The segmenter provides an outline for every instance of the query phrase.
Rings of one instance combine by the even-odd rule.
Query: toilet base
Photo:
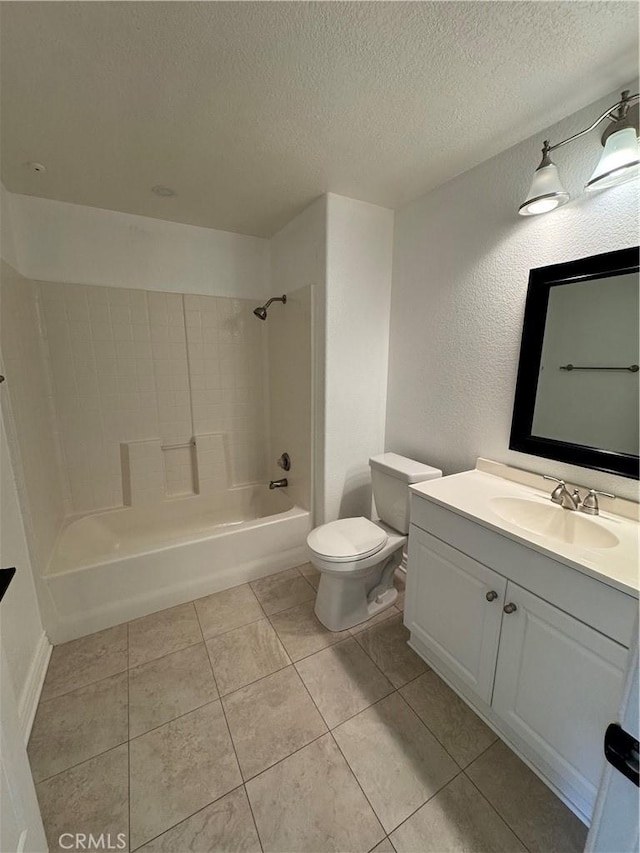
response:
[[[367,604],[367,608],[368,614],[367,618],[371,618],[381,612],[393,605],[398,597],[398,590],[394,587],[392,587]]]
[[[348,577],[322,572],[315,604],[315,614],[322,624],[331,631],[337,632],[346,630],[364,622],[393,605],[398,596],[398,591],[393,585],[393,574],[401,559],[402,553],[401,549],[391,555],[382,568],[376,567],[371,572],[359,577]]]

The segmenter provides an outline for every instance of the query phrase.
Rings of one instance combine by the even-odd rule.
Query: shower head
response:
[[[281,302],[286,305],[287,298],[285,294],[281,297],[275,297],[268,300],[264,305],[257,308],[253,311],[254,315],[263,320],[267,320],[267,310],[273,301]]]

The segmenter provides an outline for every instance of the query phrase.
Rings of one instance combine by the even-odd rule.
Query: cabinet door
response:
[[[409,559],[405,611],[405,624],[414,636],[460,680],[486,702],[490,703],[493,683],[506,581],[503,577],[418,528],[412,525],[409,540]]]
[[[604,764],[602,741],[605,728],[616,718],[628,652],[625,648],[510,581],[507,587],[507,603],[515,605],[517,609],[503,617],[492,709],[559,775],[558,784],[573,801],[580,797],[579,805],[587,815],[591,814]]]

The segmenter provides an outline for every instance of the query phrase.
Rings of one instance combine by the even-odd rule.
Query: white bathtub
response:
[[[265,486],[248,486],[226,492],[223,506],[214,498],[195,496],[181,498],[150,507],[116,509],[71,520],[60,532],[53,555],[44,577],[55,609],[57,626],[49,629],[50,640],[57,644],[98,630],[303,563],[306,559],[305,539],[310,527],[310,513],[292,505],[284,491],[269,491]]]

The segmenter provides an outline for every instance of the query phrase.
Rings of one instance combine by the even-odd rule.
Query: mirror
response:
[[[510,449],[638,479],[640,435],[640,336],[639,332],[640,300],[639,253],[636,247],[551,266],[530,270],[510,441]]]

